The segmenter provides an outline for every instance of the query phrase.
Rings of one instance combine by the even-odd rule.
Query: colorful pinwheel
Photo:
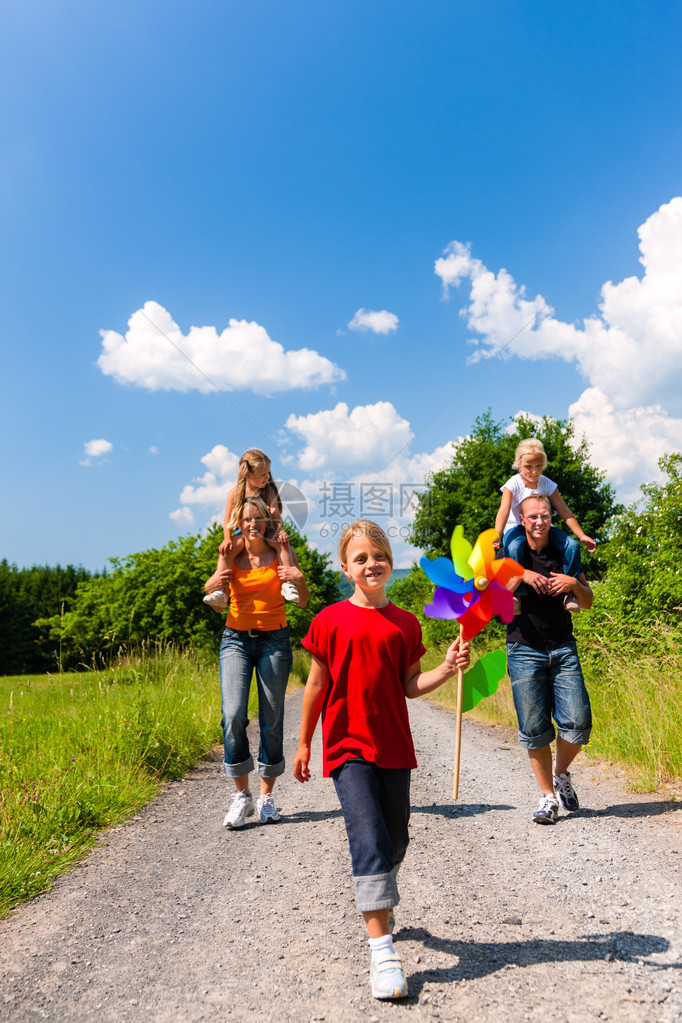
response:
[[[504,558],[496,561],[493,543],[498,534],[493,528],[480,534],[474,547],[464,538],[462,525],[457,525],[454,530],[451,539],[452,562],[442,556],[433,561],[425,557],[420,562],[423,571],[436,586],[432,603],[423,609],[430,618],[455,619],[460,622],[461,638],[469,640],[483,630],[493,615],[498,615],[505,623],[513,620],[513,597],[505,584],[514,578],[523,575],[523,569],[515,560]],[[457,708],[453,797],[458,797],[462,713],[476,705],[482,698],[493,693],[504,672],[504,654],[499,650],[480,659],[467,675],[467,695],[465,700],[462,670],[458,671]]]
[[[510,558],[496,560],[493,542],[498,536],[493,528],[480,534],[474,547],[464,538],[462,525],[454,528],[451,540],[452,562],[442,556],[433,561],[423,556],[420,565],[427,576],[436,586],[433,602],[424,608],[426,614],[434,618],[459,620],[463,635],[470,639],[477,635],[489,622],[493,615],[498,615],[505,623],[513,619],[513,598],[506,586],[510,579],[523,575],[523,568]]]

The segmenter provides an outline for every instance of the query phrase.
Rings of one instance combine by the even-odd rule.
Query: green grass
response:
[[[677,786],[682,778],[682,639],[679,631],[656,625],[647,635],[645,644],[640,637],[623,635],[618,641],[603,642],[592,636],[578,641],[587,686],[593,709],[593,736],[584,751],[587,756],[611,762],[626,770],[633,791],[652,791],[667,784]],[[482,701],[469,715],[473,719],[517,730],[509,679],[505,675],[496,694]],[[450,709],[456,708],[456,678],[432,694],[431,698]],[[428,667],[440,662],[443,653],[431,650],[423,662]]]
[[[101,829],[116,824],[154,797],[165,780],[182,774],[221,741],[219,684],[215,659],[169,653],[140,660],[130,660],[111,670],[78,674],[0,679],[0,915],[5,915],[13,903],[45,890],[53,879],[91,847]]]

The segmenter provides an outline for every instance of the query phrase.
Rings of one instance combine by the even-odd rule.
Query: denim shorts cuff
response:
[[[591,733],[591,727],[583,729],[566,729],[558,728],[558,733],[561,738],[567,742],[576,745],[585,745],[588,743]]]
[[[285,761],[284,759],[279,763],[274,765],[258,762],[258,773],[261,778],[276,778],[283,774],[285,769]]]
[[[528,737],[519,731],[518,736],[519,742],[522,747],[531,750],[535,750],[543,748],[549,745],[555,739],[555,729],[551,727],[540,735]]]
[[[388,873],[353,877],[358,912],[368,912],[385,909],[389,909],[398,904],[399,898],[394,869]]]
[[[231,779],[238,778],[248,774],[254,770],[254,763],[253,758],[251,755],[244,761],[238,764],[229,764],[226,762],[223,763],[224,774]]]

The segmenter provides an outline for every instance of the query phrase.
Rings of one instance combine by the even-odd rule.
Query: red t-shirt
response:
[[[346,600],[327,607],[316,616],[302,642],[304,647],[329,669],[330,683],[322,710],[323,756],[323,775],[328,778],[332,770],[349,758],[363,758],[385,768],[416,768],[417,764],[410,728],[403,683],[408,668],[425,653],[420,626],[415,616],[391,603],[380,609],[360,607]]]

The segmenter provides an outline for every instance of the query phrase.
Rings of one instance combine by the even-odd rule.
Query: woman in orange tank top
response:
[[[245,547],[234,559],[232,568],[216,572],[205,584],[207,594],[229,583],[230,605],[220,651],[220,667],[223,735],[225,752],[224,769],[226,776],[234,780],[237,792],[224,820],[225,827],[239,828],[256,812],[261,823],[276,822],[279,816],[272,797],[275,780],[284,771],[283,736],[284,697],[292,662],[292,652],[281,590],[283,581],[293,582],[298,588],[299,606],[304,607],[310,597],[304,577],[297,565],[278,567],[277,553],[264,539],[270,518],[267,506],[260,498],[246,498],[242,514],[241,527]],[[260,793],[255,805],[249,788],[249,774],[255,768],[247,737],[249,692],[254,668],[258,687],[260,738],[258,766]]]

